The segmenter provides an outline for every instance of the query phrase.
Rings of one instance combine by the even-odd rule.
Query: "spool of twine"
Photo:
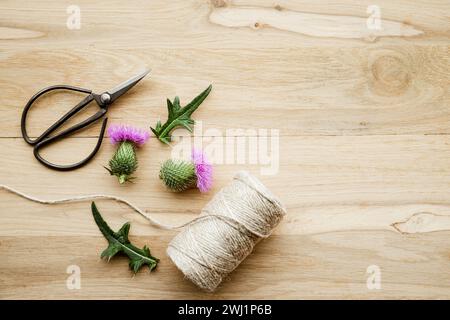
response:
[[[273,230],[278,224],[286,213],[285,209],[277,198],[256,178],[245,171],[241,171],[236,174],[232,182],[217,193],[213,198],[202,210],[200,216],[185,227],[169,244],[167,254],[184,275],[199,287],[211,292],[215,291],[224,278],[236,268],[252,251],[258,241],[269,236]]]

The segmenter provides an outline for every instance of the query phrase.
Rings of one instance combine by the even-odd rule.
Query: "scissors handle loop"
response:
[[[62,85],[57,85],[44,88],[31,97],[31,98],[26,105],[22,113],[21,122],[21,127],[22,135],[24,139],[27,143],[31,145],[35,145],[41,141],[60,126],[67,120],[88,104],[94,99],[91,95],[91,90],[86,89],[72,86]],[[26,129],[26,120],[28,112],[36,100],[43,95],[49,92],[56,90],[67,90],[90,94],[86,98],[81,101],[78,105],[68,112],[63,116],[36,139],[32,140],[29,136]]]
[[[105,115],[106,111],[104,108],[94,115],[81,123],[70,128],[55,136],[43,140],[34,146],[33,153],[36,159],[44,165],[52,169],[63,171],[67,171],[75,169],[81,167],[90,161],[96,154],[101,146],[103,139],[108,119],[106,118],[103,120],[101,129],[97,143],[92,152],[84,159],[77,163],[69,165],[60,165],[52,163],[45,159],[39,154],[39,150],[46,145],[62,138],[96,121]]]
[[[106,127],[107,121],[106,117],[103,121],[98,141],[93,151],[89,154],[87,158],[77,163],[70,165],[60,165],[54,164],[45,159],[40,155],[39,151],[42,147],[65,137],[83,128],[88,126],[102,117],[106,114],[107,110],[106,106],[101,101],[101,97],[97,95],[93,94],[91,90],[81,88],[72,86],[62,85],[57,85],[42,89],[31,98],[26,105],[23,111],[21,121],[21,129],[24,140],[29,144],[34,146],[33,153],[37,160],[49,168],[64,171],[75,169],[81,167],[94,157],[101,145]],[[68,90],[89,94],[74,107],[65,114],[46,130],[37,138],[33,140],[29,136],[26,129],[26,120],[28,112],[35,101],[41,96],[53,90]],[[68,120],[93,101],[96,101],[101,108],[97,113],[85,120],[53,136],[48,136],[64,124]]]

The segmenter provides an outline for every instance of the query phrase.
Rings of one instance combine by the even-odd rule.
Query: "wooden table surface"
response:
[[[92,219],[89,202],[41,206],[0,189],[0,298],[129,299],[238,298],[450,298],[450,5],[448,0],[309,1],[269,0],[86,1],[31,1],[3,0],[0,4],[0,182],[36,197],[51,199],[100,193],[124,197],[165,223],[176,224],[192,220],[219,189],[230,182],[235,172],[245,168],[260,178],[285,204],[289,214],[270,238],[262,242],[214,294],[204,293],[185,279],[165,254],[166,246],[177,231],[164,231],[151,226],[127,206],[106,200],[96,202],[113,229],[131,221],[130,238],[140,246],[147,244],[161,261],[155,273],[144,270],[132,277],[125,258],[115,258],[108,264],[98,256],[107,244]],[[233,127],[242,139],[279,129],[279,166],[274,174],[261,174],[262,163],[216,163],[214,190],[203,195],[194,190],[181,194],[168,193],[158,178],[159,165],[171,155],[172,149],[153,138],[139,153],[140,166],[135,183],[121,186],[103,169],[114,150],[107,140],[91,164],[71,172],[54,172],[37,163],[20,133],[20,117],[24,105],[36,91],[46,86],[63,83],[90,88],[101,92],[148,66],[153,73],[109,109],[109,123],[124,122],[147,128],[166,116],[165,99],[179,95],[184,104],[212,82],[214,90],[193,117],[201,122],[204,145]],[[42,100],[30,114],[29,131],[35,137],[81,97],[76,95],[54,94]],[[96,125],[44,151],[51,160],[67,163],[88,154],[96,142],[100,125]],[[68,289],[70,266],[79,266],[81,289]],[[80,9],[80,30],[67,27],[73,3]],[[381,31],[375,28],[377,11],[381,18]]]

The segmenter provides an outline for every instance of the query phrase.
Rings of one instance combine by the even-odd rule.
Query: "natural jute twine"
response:
[[[170,243],[167,250],[169,256],[175,264],[185,275],[189,279],[198,286],[208,291],[214,291],[224,278],[238,266],[252,251],[257,242],[263,238],[268,237],[286,213],[279,200],[258,180],[245,171],[237,172],[232,182],[217,193],[214,197],[203,209],[199,217],[205,219],[196,219],[184,228]]]
[[[157,227],[164,229],[175,229],[184,228],[170,243],[167,250],[168,255],[185,276],[201,288],[210,291],[214,291],[224,278],[240,264],[252,251],[256,243],[263,238],[267,238],[286,213],[286,211],[277,198],[258,180],[245,171],[236,173],[233,182],[218,192],[214,197],[203,209],[199,217],[177,226],[169,225],[160,222],[149,216],[146,212],[125,199],[115,196],[102,194],[81,196],[52,200],[41,199],[28,195],[6,185],[0,185],[0,187],[31,201],[43,204],[53,204],[100,199],[110,199],[127,205]]]

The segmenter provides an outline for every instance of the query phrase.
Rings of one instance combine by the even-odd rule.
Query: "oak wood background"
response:
[[[214,294],[203,293],[181,275],[167,257],[164,250],[175,233],[155,229],[128,208],[110,201],[98,201],[98,206],[114,229],[131,220],[131,239],[140,245],[148,244],[161,261],[157,271],[151,274],[146,269],[132,277],[125,258],[115,258],[108,264],[98,257],[106,244],[90,216],[89,203],[38,205],[0,189],[0,298],[64,298],[137,299],[196,298],[450,298],[450,3],[446,0],[308,1],[268,0],[86,1],[22,1],[2,0],[0,6],[0,182],[46,200],[95,193],[106,193],[125,197],[166,223],[180,223],[193,219],[216,191],[229,182],[236,171],[245,168],[257,175],[285,203],[289,214],[270,239],[263,241]],[[277,175],[261,176],[258,165],[215,165],[215,190],[205,195],[192,190],[183,194],[167,193],[157,177],[160,163],[170,156],[171,149],[153,138],[139,153],[140,167],[136,183],[120,187],[103,169],[114,149],[105,141],[96,159],[82,169],[64,173],[48,170],[34,160],[31,149],[21,138],[19,121],[23,106],[35,92],[45,86],[63,83],[87,87],[99,91],[107,89],[147,66],[152,68],[152,74],[113,106],[108,113],[110,122],[126,122],[148,128],[166,115],[165,98],[178,94],[184,103],[213,82],[213,92],[193,117],[203,122],[203,129],[257,128],[280,129],[280,167]],[[30,114],[29,131],[36,136],[81,97],[55,94],[40,102]],[[96,141],[99,124],[49,148],[47,155],[54,161],[73,161],[88,153]],[[381,9],[383,30],[374,32],[366,28],[367,6],[375,4]],[[66,267],[73,264],[81,267],[81,290],[66,289]],[[73,3],[81,7],[81,30],[68,30],[66,8]],[[366,268],[372,264],[381,267],[381,290],[368,290]]]

